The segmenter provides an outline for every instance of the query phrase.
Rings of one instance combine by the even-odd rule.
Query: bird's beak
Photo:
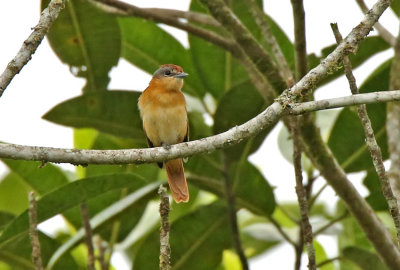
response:
[[[172,77],[179,78],[184,78],[190,74],[183,72],[178,74],[177,74]]]

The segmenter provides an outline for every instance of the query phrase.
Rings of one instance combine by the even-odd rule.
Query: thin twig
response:
[[[105,254],[106,250],[102,239],[100,236],[98,236],[94,239],[97,241],[95,241],[98,251],[99,249],[98,261],[100,265],[101,270],[107,270],[109,269],[105,258]]]
[[[309,261],[308,268],[314,270],[316,269],[315,250],[313,246],[313,236],[312,227],[310,223],[308,215],[309,209],[308,203],[305,190],[303,184],[302,170],[301,163],[301,157],[302,153],[300,145],[300,137],[298,128],[296,123],[291,129],[292,138],[293,142],[293,162],[295,171],[296,185],[296,192],[300,209],[301,220],[300,239],[298,246],[296,250],[296,262],[295,269],[300,269],[301,260],[301,256],[303,249],[303,245],[305,245],[307,252]]]
[[[283,229],[277,220],[275,220],[272,216],[268,216],[267,218],[271,223],[277,230],[280,235],[291,245],[294,247],[296,246],[296,244],[290,237]]]
[[[317,199],[320,195],[325,189],[327,186],[328,188],[328,183],[325,183],[309,200],[309,206],[312,207]]]
[[[225,186],[225,192],[229,217],[231,228],[234,247],[239,257],[241,264],[243,270],[248,270],[249,268],[248,262],[242,247],[242,243],[240,237],[237,219],[236,212],[236,206],[235,197],[232,185],[232,180],[229,174],[229,165],[227,160],[225,158],[224,163],[224,170],[223,174]]]
[[[286,85],[290,86],[294,84],[294,80],[293,75],[283,54],[274,35],[272,33],[269,26],[265,15],[254,0],[246,0],[247,5],[249,9],[261,31],[262,37],[270,47],[279,71],[283,74],[280,75],[286,80]]]
[[[169,238],[170,227],[169,220],[169,213],[170,209],[169,202],[169,198],[167,194],[167,189],[161,184],[158,191],[160,198],[160,203],[159,210],[161,222],[160,239],[160,265],[159,263],[160,270],[171,270],[170,260],[171,248],[170,249]]]
[[[392,186],[395,192],[398,202],[400,201],[400,143],[399,145],[400,137],[400,104],[396,103],[387,103],[386,129],[388,140],[388,144],[390,159],[391,163],[389,173],[389,179]],[[393,87],[400,86],[400,30],[399,32],[394,49],[394,56],[392,62],[390,73],[390,89],[393,89]]]
[[[338,216],[339,217],[334,218],[331,220],[326,224],[314,232],[314,237],[315,237],[322,233],[329,228],[338,222],[342,220],[347,217],[349,212],[347,211],[346,210],[343,214]]]
[[[306,39],[305,16],[304,8],[303,4],[303,0],[291,0],[294,22],[295,47],[296,55],[295,53],[296,65],[296,79],[297,81],[301,78],[307,73],[308,67],[307,62]]]
[[[396,38],[381,24],[378,22],[376,22],[376,24],[374,26],[377,30],[379,34],[382,38],[384,40],[393,47],[394,47],[396,42]],[[365,0],[356,0],[357,3],[364,14],[368,12],[369,10],[369,9],[364,1]]]
[[[43,270],[43,265],[41,255],[41,251],[39,237],[37,227],[37,205],[34,192],[33,191],[29,193],[29,234],[31,242],[32,250],[32,260],[35,267],[35,270]]]
[[[0,76],[0,98],[5,90],[12,80],[16,74],[18,74],[21,70],[29,61],[46,34],[51,25],[55,21],[58,16],[60,11],[64,8],[66,0],[52,0],[49,4],[47,8],[42,11],[38,24],[33,28],[33,31],[30,35],[24,42],[22,46],[15,57],[9,62],[6,68]]]
[[[88,269],[91,270],[95,270],[95,262],[94,249],[92,240],[93,236],[92,235],[92,231],[90,223],[90,219],[88,209],[87,203],[85,202],[80,205],[80,207],[82,222],[84,227],[85,235],[85,242],[87,247],[88,253]]]
[[[331,263],[337,260],[341,260],[343,258],[339,256],[335,257],[334,257],[323,261],[317,264],[316,266],[318,269],[323,266],[327,264]]]
[[[372,124],[367,112],[366,105],[358,105],[357,108],[359,118],[363,127],[366,139],[366,144],[370,152],[373,162],[376,171],[380,180],[381,184],[382,192],[385,198],[389,208],[390,213],[393,219],[397,234],[397,243],[400,248],[400,215],[399,208],[397,202],[390,185],[389,179],[384,166],[383,161],[381,149],[377,143],[372,126]],[[352,72],[352,66],[350,61],[348,57],[344,57],[343,61],[344,65],[345,73],[349,83],[352,94],[358,94],[359,92],[356,82],[356,80]],[[337,24],[331,24],[332,29],[335,35],[337,43],[342,42],[342,37],[339,31]]]

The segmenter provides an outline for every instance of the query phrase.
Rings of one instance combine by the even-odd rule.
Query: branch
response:
[[[293,75],[283,54],[275,37],[272,33],[269,26],[265,15],[254,0],[246,0],[247,5],[251,13],[255,19],[262,33],[262,37],[270,47],[272,51],[273,56],[277,65],[278,69],[281,73],[282,78],[284,78],[287,86],[291,86],[294,84],[294,80]]]
[[[382,38],[384,40],[390,45],[393,47],[395,46],[396,42],[396,38],[383,26],[378,22],[376,22],[376,23],[374,26],[377,30],[379,34]],[[357,3],[364,14],[366,14],[369,10],[369,9],[364,1],[365,0],[356,0]]]
[[[35,266],[35,270],[43,270],[43,267],[41,255],[41,251],[39,237],[37,227],[37,205],[34,192],[30,192],[29,195],[29,234],[31,242],[32,250],[32,260]]]
[[[252,61],[257,68],[269,81],[276,91],[281,91],[287,87],[274,62],[257,41],[240,21],[223,0],[201,0],[202,3],[206,5],[213,17],[223,25],[228,32],[230,32],[238,44]]]
[[[293,142],[293,160],[295,172],[296,186],[296,192],[300,209],[301,218],[300,229],[300,240],[297,248],[296,249],[296,265],[295,269],[300,269],[301,259],[301,255],[303,251],[303,247],[305,244],[307,252],[309,261],[308,268],[311,270],[316,270],[316,265],[315,250],[313,246],[313,236],[312,227],[309,220],[309,210],[308,212],[309,207],[306,194],[303,183],[302,171],[301,162],[301,157],[302,153],[300,143],[300,137],[297,123],[294,120],[291,130],[291,134]]]
[[[225,186],[225,194],[227,202],[227,207],[229,216],[229,220],[231,227],[233,239],[233,243],[238,256],[240,260],[241,264],[243,270],[249,270],[249,267],[247,259],[243,250],[242,243],[240,237],[237,219],[236,211],[236,207],[235,196],[232,185],[232,180],[229,174],[229,165],[227,160],[225,158],[224,163],[224,169],[223,174]]]
[[[24,42],[22,46],[15,57],[9,62],[6,68],[0,76],[0,98],[7,87],[16,74],[18,74],[21,70],[29,61],[51,26],[58,16],[60,11],[64,8],[66,0],[52,0],[49,4],[47,8],[42,11],[38,24],[32,29],[34,30],[30,35]]]
[[[165,12],[160,12],[154,9],[139,8],[139,7],[120,1],[116,0],[95,0],[100,4],[107,5],[105,6],[111,7],[119,11],[119,12],[123,12],[125,16],[129,16],[138,17],[152,21],[169,25],[188,32],[192,34],[200,37],[230,52],[234,55],[241,53],[239,48],[231,38],[222,36],[216,33],[197,26],[182,22],[174,16],[165,16]],[[110,13],[110,9],[103,9],[104,11]]]
[[[306,39],[305,16],[304,8],[303,4],[303,0],[291,0],[293,12],[294,24],[295,45],[296,55],[295,53],[296,59],[296,79],[298,80],[304,76],[307,72],[308,68],[307,62]]]
[[[318,66],[310,70],[308,74],[314,74],[312,81],[310,76],[303,77],[295,86],[290,89],[290,95],[302,96],[306,95],[308,91],[314,89],[319,81],[326,76],[326,74],[335,69],[345,55],[356,52],[358,45],[368,34],[371,30],[373,26],[378,20],[382,14],[388,7],[390,4],[390,0],[379,0],[364,17],[363,19],[349,34],[336,48],[333,52],[328,55]]]
[[[49,147],[27,146],[14,144],[0,143],[0,158],[6,158],[19,160],[37,161],[59,163],[70,163],[75,165],[102,164],[137,164],[159,162],[180,157],[186,157],[205,153],[229,147],[249,138],[257,134],[277,121],[284,115],[295,115],[318,110],[322,110],[354,105],[393,101],[400,101],[400,90],[390,91],[375,92],[330,99],[300,103],[288,103],[285,107],[276,102],[271,105],[264,111],[254,118],[243,124],[235,127],[225,132],[198,140],[172,145],[169,150],[162,147],[139,149],[105,150],[66,149]]]
[[[160,185],[158,192],[160,196],[160,202],[159,211],[161,220],[160,241],[160,265],[159,270],[171,270],[170,259],[171,250],[169,242],[169,234],[170,230],[169,217],[170,208],[169,203],[169,199],[166,188],[162,185]]]
[[[396,199],[391,188],[388,176],[384,167],[381,149],[377,143],[372,126],[372,124],[367,112],[366,105],[357,105],[358,116],[360,120],[363,127],[366,139],[366,144],[368,148],[371,155],[374,166],[380,180],[381,184],[382,192],[385,198],[397,232],[397,243],[400,247],[400,214]],[[350,60],[346,55],[343,60],[345,73],[349,83],[352,94],[358,94],[359,90],[357,86],[355,78],[352,71],[352,66]],[[337,43],[339,43],[342,41],[342,37],[339,31],[337,24],[331,24],[332,29],[334,33]]]
[[[81,215],[83,225],[85,233],[85,242],[87,247],[88,253],[88,269],[91,270],[95,270],[95,261],[94,250],[92,240],[92,232],[88,210],[88,207],[86,202],[85,202],[80,205]]]

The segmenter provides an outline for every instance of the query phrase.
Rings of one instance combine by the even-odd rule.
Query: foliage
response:
[[[239,61],[223,49],[192,34],[188,35],[189,47],[185,48],[171,35],[154,22],[138,18],[114,16],[96,8],[86,0],[70,0],[48,33],[48,38],[52,48],[61,61],[69,65],[73,74],[87,80],[80,96],[57,104],[42,117],[46,120],[75,129],[75,146],[93,149],[117,149],[146,147],[146,141],[136,103],[140,93],[137,89],[117,90],[108,88],[110,70],[122,57],[133,65],[151,74],[160,64],[173,63],[181,66],[191,75],[185,80],[184,93],[204,107],[196,111],[189,102],[190,138],[195,139],[217,134],[251,119],[267,106]],[[0,231],[0,269],[32,269],[29,254],[27,199],[28,191],[34,190],[39,197],[38,205],[39,223],[61,213],[69,227],[69,231],[56,237],[40,234],[45,265],[51,260],[54,269],[79,269],[86,258],[79,245],[83,238],[79,207],[82,202],[87,202],[95,231],[108,245],[124,243],[125,251],[133,263],[133,269],[158,269],[159,232],[153,221],[144,231],[139,224],[157,216],[154,210],[155,184],[166,179],[165,174],[153,165],[97,166],[80,167],[72,174],[55,165],[3,159],[3,163],[10,169],[0,182]],[[271,247],[284,241],[271,226],[275,223],[286,231],[294,230],[300,217],[297,206],[275,201],[273,188],[260,170],[248,161],[248,156],[257,151],[271,130],[267,129],[253,138],[225,150],[193,157],[184,165],[192,196],[188,205],[172,204],[171,227],[172,269],[237,269],[238,259],[231,253],[234,249],[226,205],[224,177],[232,178],[237,210],[245,211],[245,215],[239,215],[240,232],[246,254],[252,256],[268,253]],[[346,108],[335,114],[316,113],[324,122],[323,132],[332,151],[346,172],[368,172],[364,182],[370,193],[366,199],[376,211],[386,210],[377,177],[372,169],[372,162],[364,142],[364,133],[354,108]],[[340,262],[343,269],[356,269],[355,264],[364,269],[385,269],[353,218],[342,220],[343,231],[338,240],[340,252],[345,259]],[[382,103],[367,106],[384,158],[388,157],[385,132],[386,110]],[[361,93],[388,89],[390,64],[389,60],[376,69],[360,87]],[[386,50],[389,46],[380,37],[367,37],[361,45],[358,53],[350,58],[356,67],[378,52]],[[294,46],[276,22],[266,17],[290,67],[294,70]],[[241,0],[230,1],[235,13],[258,40],[262,40],[260,29]],[[288,132],[282,131],[279,142],[282,155],[290,160],[292,149]],[[311,210],[311,217],[318,217],[327,223],[333,219],[324,205],[314,204]],[[313,67],[334,48],[333,44],[322,49],[320,58],[313,54],[308,56],[309,66]],[[322,243],[316,242],[317,262],[328,259]],[[189,10],[206,13],[206,9],[197,0],[193,0]],[[337,69],[321,85],[343,75],[342,69]],[[311,164],[307,162],[306,169],[310,179],[316,175]],[[331,263],[320,269],[335,269]],[[46,7],[49,0],[42,0],[42,7]],[[269,53],[271,48],[263,44]],[[263,236],[257,228],[262,228]]]

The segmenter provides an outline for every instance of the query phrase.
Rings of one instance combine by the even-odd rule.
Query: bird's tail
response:
[[[169,184],[171,190],[172,196],[177,203],[184,202],[188,202],[189,198],[189,193],[187,184],[186,179],[184,173],[184,169],[182,161],[182,159],[175,159],[166,162],[165,165],[166,170]]]

